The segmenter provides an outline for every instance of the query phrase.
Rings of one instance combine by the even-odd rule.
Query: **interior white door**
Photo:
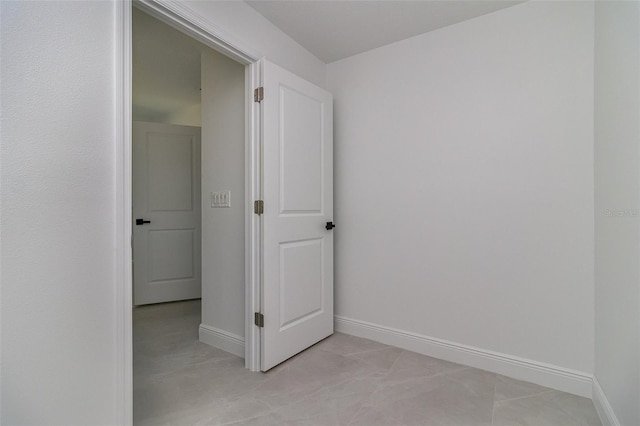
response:
[[[262,310],[265,324],[261,330],[261,368],[264,372],[333,333],[333,232],[327,223],[333,221],[333,114],[332,97],[330,93],[265,60],[263,66],[264,98],[261,103],[263,122],[263,265]]]
[[[200,237],[201,229],[200,174],[200,128],[196,127],[140,122],[134,122],[132,139],[133,145],[133,258],[134,280],[134,304],[139,305],[197,298],[201,297],[201,248]]]

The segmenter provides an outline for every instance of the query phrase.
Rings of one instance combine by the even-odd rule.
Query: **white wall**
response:
[[[595,85],[595,260],[596,321],[595,326],[596,360],[595,375],[620,424],[640,425],[640,166],[640,4],[636,2],[596,2]]]
[[[175,111],[167,115],[163,120],[164,123],[169,124],[183,125],[199,127],[201,126],[201,104],[196,104],[179,111]]]
[[[369,323],[506,355],[579,372],[586,385],[594,368],[593,87],[593,4],[588,2],[529,2],[352,57],[328,65],[328,87],[335,95],[336,315],[363,324]]]
[[[203,49],[209,50],[206,46],[167,24],[149,15],[134,7],[132,17],[132,120],[200,127],[201,70],[200,57]]]
[[[202,262],[202,323],[200,336],[201,340],[232,352],[244,355],[242,347],[228,348],[218,339],[226,333],[238,340],[244,338],[245,316],[245,292],[244,211],[245,197],[244,193],[245,177],[245,80],[244,66],[216,52],[202,53]],[[231,190],[231,208],[211,208],[210,193]]]
[[[157,114],[135,108],[134,107],[132,116],[134,121],[138,121],[188,126],[201,127],[201,104],[196,104],[180,110],[175,110],[171,112]]]
[[[306,79],[321,87],[326,87],[326,68],[325,64],[271,23],[247,4],[241,1],[188,1],[181,2],[181,6],[191,13],[201,16],[219,32],[224,33],[227,39],[235,42],[261,56],[265,56],[273,62]]]
[[[1,1],[2,79],[2,365],[2,424],[116,424],[115,282],[114,103],[114,4],[106,2],[11,2]]]

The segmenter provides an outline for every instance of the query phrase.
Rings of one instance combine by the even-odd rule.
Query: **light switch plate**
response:
[[[218,192],[211,192],[211,208],[230,208],[230,191],[222,191]]]

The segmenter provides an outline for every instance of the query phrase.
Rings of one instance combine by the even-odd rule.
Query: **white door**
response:
[[[132,139],[133,145],[133,252],[134,285],[134,304],[138,305],[196,298],[201,296],[201,252],[200,238],[201,218],[200,195],[200,128],[196,127],[152,123],[134,122]]]
[[[263,118],[263,263],[262,310],[265,325],[261,330],[261,368],[264,372],[333,333],[333,232],[326,223],[333,221],[333,152],[332,95],[326,91],[265,60],[263,66],[264,99],[261,103]]]

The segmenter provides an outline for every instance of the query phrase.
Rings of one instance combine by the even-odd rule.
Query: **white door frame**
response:
[[[132,9],[133,5],[179,30],[217,51],[245,65],[245,91],[247,100],[252,99],[253,89],[259,86],[262,78],[259,63],[260,56],[179,3],[165,0],[123,0],[115,2],[115,17],[116,40],[115,59],[116,121],[115,136],[116,140],[115,197],[116,208],[115,215],[116,234],[115,239],[116,256],[115,275],[116,297],[115,303],[116,327],[117,333],[115,345],[116,357],[116,413],[119,424],[131,425],[133,417],[132,320],[132,213],[131,209],[132,191],[132,90]],[[247,101],[245,115],[245,366],[252,371],[260,371],[260,334],[258,328],[253,326],[253,312],[260,312],[261,242],[261,221],[258,215],[253,214],[253,200],[261,199],[261,118],[259,104]]]

